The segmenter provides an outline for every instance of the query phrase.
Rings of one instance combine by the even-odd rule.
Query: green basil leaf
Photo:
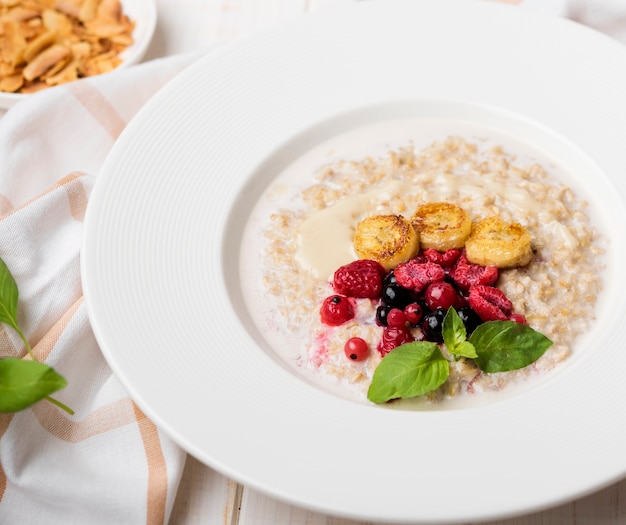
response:
[[[383,403],[392,399],[416,397],[437,389],[449,377],[449,362],[444,358],[436,344],[428,342],[410,342],[402,345],[394,349],[383,358],[375,370],[367,395],[368,399],[375,403]]]
[[[41,362],[14,358],[1,358],[0,363],[0,412],[4,413],[20,411],[45,398],[50,394],[63,388],[67,385],[67,381],[51,367]]]
[[[17,320],[18,292],[18,287],[4,260],[0,259],[0,322],[7,324],[16,330],[18,329]]]
[[[457,356],[472,358],[476,357],[476,353],[472,344],[467,341],[467,334],[465,326],[462,320],[454,308],[450,307],[445,315],[442,326],[442,334],[444,343],[449,352]]]
[[[444,343],[448,349],[451,351],[466,340],[467,333],[464,325],[460,317],[454,308],[450,307],[447,311],[442,324],[442,334]]]
[[[452,353],[457,356],[475,359],[477,355],[474,345],[468,341],[464,341],[453,349]]]
[[[477,356],[474,361],[481,370],[491,373],[510,371],[526,367],[537,360],[553,344],[550,339],[526,325],[512,321],[491,321],[479,325],[470,337],[470,342],[474,345]]]

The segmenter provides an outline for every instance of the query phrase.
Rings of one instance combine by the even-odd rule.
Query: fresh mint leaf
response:
[[[468,341],[465,341],[458,345],[450,352],[456,356],[469,358],[474,359],[477,357],[476,349],[472,343]]]
[[[0,261],[0,322],[7,324],[19,332],[17,322],[18,290],[16,282],[6,264],[1,258]]]
[[[45,398],[50,394],[63,388],[67,385],[67,381],[52,368],[41,362],[8,357],[0,359],[0,412],[4,413],[20,411]]]
[[[375,370],[367,395],[368,399],[375,403],[383,403],[395,398],[407,398],[419,396],[436,389],[444,383],[449,375],[449,364],[436,344],[422,341],[408,343],[398,346],[385,356]]]
[[[445,315],[442,326],[442,334],[444,343],[449,352],[457,356],[472,358],[478,357],[472,344],[467,341],[467,334],[465,326],[462,320],[454,308],[450,307]]]
[[[489,373],[495,373],[515,370],[526,367],[538,359],[553,344],[550,339],[526,325],[512,321],[489,321],[478,326],[471,336],[469,340],[474,346],[477,356],[474,360],[477,366],[482,370]]]

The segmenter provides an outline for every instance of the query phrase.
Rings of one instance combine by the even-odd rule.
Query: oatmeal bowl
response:
[[[392,408],[448,409],[501,399],[528,386],[574,354],[592,328],[601,309],[609,240],[603,233],[602,202],[585,199],[584,181],[597,180],[597,168],[563,146],[559,160],[530,144],[555,140],[536,129],[479,107],[431,100],[372,108],[341,117],[341,121],[374,121],[334,135],[334,120],[322,134],[333,137],[316,145],[281,170],[276,167],[294,145],[287,144],[260,170],[276,177],[256,202],[241,236],[239,288],[252,320],[280,356],[297,373],[339,395],[362,402],[393,401]],[[231,222],[236,223],[250,202],[235,204]],[[378,122],[373,114],[397,114],[404,117]],[[456,111],[456,118],[433,118],[437,112]],[[386,375],[389,366],[394,372],[393,380]],[[382,359],[399,347],[382,365]],[[516,134],[501,133],[512,128]]]
[[[626,436],[626,427],[615,412],[626,390],[620,378],[626,359],[618,339],[626,311],[623,291],[621,226],[626,216],[624,138],[626,69],[608,65],[626,61],[626,52],[617,44],[573,23],[486,2],[376,0],[341,4],[215,51],[168,84],[127,127],[106,162],[89,202],[81,262],[85,297],[94,332],[107,361],[143,411],[190,454],[236,480],[285,501],[338,516],[391,523],[467,522],[511,516],[568,501],[626,475],[626,466],[610,453]],[[465,488],[453,494],[457,505],[448,505],[450,477]],[[597,84],[607,87],[602,97],[587,98]]]

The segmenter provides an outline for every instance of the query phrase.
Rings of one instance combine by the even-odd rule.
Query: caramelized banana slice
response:
[[[420,235],[420,242],[423,249],[433,248],[439,251],[444,251],[462,247],[471,232],[471,219],[468,213],[457,205],[445,202],[433,202],[419,206],[412,218],[413,225]]]
[[[533,256],[531,245],[531,236],[525,228],[517,223],[510,223],[503,221],[498,217],[490,216],[479,221],[473,225],[471,234],[465,245],[467,258],[470,262],[484,266],[491,265],[501,268],[508,268],[524,266],[530,262]]]
[[[353,243],[356,254],[360,259],[371,259],[377,261],[388,271],[401,263],[409,260],[417,253],[419,246],[419,235],[410,222],[400,215],[378,215],[365,218],[357,224],[353,238]]]

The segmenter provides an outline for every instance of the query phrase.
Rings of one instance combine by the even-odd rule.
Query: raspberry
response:
[[[477,285],[470,288],[469,295],[469,303],[472,308],[484,322],[496,320],[507,320],[512,312],[512,303],[500,289],[494,287],[483,285]]]
[[[432,262],[420,263],[415,258],[397,266],[394,271],[395,278],[397,283],[404,288],[411,290],[417,293],[421,292],[426,286],[434,282],[441,281],[445,278],[445,273],[442,267]]]
[[[382,283],[387,271],[376,261],[363,259],[354,261],[338,268],[335,272],[333,278],[333,287],[336,293],[350,297],[375,299],[379,298],[382,290]]]
[[[414,339],[410,332],[406,328],[390,327],[386,327],[383,332],[381,339],[378,344],[377,348],[379,352],[383,357],[395,348],[405,343],[414,341]]]
[[[482,266],[475,264],[469,262],[464,254],[462,254],[450,272],[452,278],[461,289],[468,290],[473,286],[480,285],[486,285],[490,286],[494,284],[498,278],[499,273],[497,267],[493,266]]]
[[[462,252],[458,249],[451,249],[444,252],[440,252],[433,248],[429,248],[424,251],[424,255],[428,261],[432,262],[439,265],[444,268],[452,266],[459,258]]]
[[[349,298],[341,295],[333,295],[326,298],[323,302],[320,311],[320,315],[322,323],[332,326],[338,326],[354,318],[354,308]]]
[[[426,258],[425,251],[421,251],[411,259],[419,263],[425,263],[429,262],[429,259],[427,257]]]

